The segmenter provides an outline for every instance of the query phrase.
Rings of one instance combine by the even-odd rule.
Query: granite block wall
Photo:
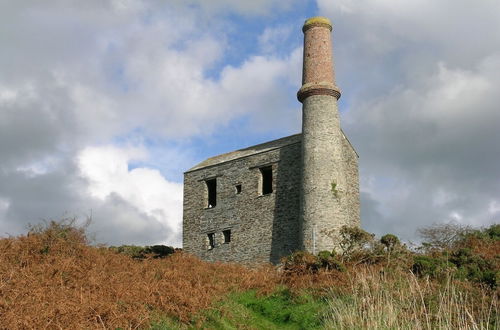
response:
[[[254,154],[187,172],[184,179],[183,247],[186,252],[194,254],[207,261],[239,262],[246,264],[252,264],[268,262],[278,263],[281,258],[300,248],[301,234],[300,217],[301,153],[301,137],[290,142],[290,144],[260,153],[257,146]],[[359,196],[357,156],[347,139],[342,134],[342,147],[345,166],[346,189],[341,196],[345,201],[348,214],[346,220],[336,224],[334,217],[330,217],[330,223],[326,224],[326,228],[338,228],[347,222],[353,225],[359,225]],[[272,166],[273,172],[273,193],[266,195],[261,194],[261,178],[260,167]],[[208,209],[208,193],[205,180],[217,178],[217,205]],[[231,230],[231,243],[224,243],[223,230]],[[214,233],[215,247],[211,249],[208,237],[210,233]],[[321,238],[326,234],[318,232],[318,239],[332,241],[330,237]],[[241,193],[237,193],[236,185],[241,185]]]
[[[249,264],[267,262],[278,263],[280,258],[293,252],[298,248],[299,234],[298,228],[301,148],[300,141],[279,148],[252,155],[185,173],[184,182],[183,247],[186,252],[194,254],[205,260],[212,261],[239,262]],[[271,166],[273,170],[273,193],[261,195],[261,176],[260,167]],[[208,194],[205,179],[217,178],[217,205],[211,209],[207,207]],[[223,230],[231,230],[231,243],[224,243]],[[210,249],[208,236],[211,232],[215,234],[215,247]],[[236,185],[241,185],[241,193],[237,194]]]

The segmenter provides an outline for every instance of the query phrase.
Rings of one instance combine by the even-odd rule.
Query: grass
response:
[[[373,268],[359,268],[357,272],[351,274],[349,286],[345,288],[330,288],[327,294],[322,296],[312,295],[306,291],[301,294],[297,294],[282,286],[270,295],[258,295],[255,290],[233,293],[209,309],[203,311],[191,320],[191,324],[182,324],[165,318],[150,328],[154,330],[173,329],[218,329],[222,330],[239,329],[427,329],[496,329],[500,321],[497,296],[486,288],[464,287],[449,277],[447,282],[443,285],[426,280],[420,280],[413,274],[396,272],[387,274]]]
[[[414,255],[407,251],[391,254],[392,262],[388,266],[388,258],[370,251],[358,261],[333,268],[339,261],[334,256],[319,258],[303,253],[296,255],[279,268],[270,265],[252,269],[232,264],[208,263],[181,252],[176,252],[165,258],[144,257],[139,259],[119,253],[110,248],[90,246],[82,230],[63,223],[51,223],[48,227],[33,231],[29,235],[0,239],[0,329],[182,329],[432,329],[497,329],[500,323],[498,302],[499,290],[497,285],[500,244],[498,237],[469,237],[466,246],[448,255],[453,265],[438,269],[420,267],[420,274],[414,275],[410,270],[415,263]],[[473,265],[476,272],[464,277],[462,269],[470,270]],[[496,275],[486,281],[475,273]],[[430,254],[426,260],[432,263],[442,260]]]
[[[323,329],[323,320],[322,316],[328,306],[325,300],[308,294],[295,295],[285,288],[281,288],[269,295],[259,295],[253,290],[231,294],[211,308],[194,317],[190,325],[184,327],[188,328],[218,329],[222,330],[239,329],[288,329],[292,330],[305,329]],[[164,319],[153,324],[151,330],[176,329],[182,329],[181,325],[177,324],[170,319]]]
[[[401,274],[388,274],[366,269],[362,272],[357,272],[351,280],[350,287],[347,294],[340,294],[332,292],[328,300],[329,306],[329,314],[326,327],[334,329],[481,329],[494,329],[500,324],[497,295],[488,289],[465,287],[453,281],[450,276],[443,286],[430,281],[420,280],[411,273]]]

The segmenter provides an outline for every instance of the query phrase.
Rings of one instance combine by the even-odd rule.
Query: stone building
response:
[[[306,21],[303,27],[304,37],[304,50],[302,86],[296,95],[303,106],[302,133],[231,152],[210,158],[189,169],[184,176],[183,249],[208,261],[227,261],[247,263],[279,262],[280,258],[298,250],[305,250],[314,253],[324,250],[331,250],[337,247],[339,228],[344,225],[359,226],[359,195],[358,156],[341,129],[337,102],[341,92],[335,84],[331,39],[332,26],[328,18],[314,17]]]

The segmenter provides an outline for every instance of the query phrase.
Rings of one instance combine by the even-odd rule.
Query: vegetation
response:
[[[451,277],[441,285],[427,280],[423,281],[411,273],[389,272],[381,272],[376,269],[364,269],[359,272],[355,272],[350,280],[347,292],[331,294],[329,300],[329,314],[325,326],[332,329],[496,329],[498,325],[498,304],[493,292],[472,287],[465,286],[461,283],[453,282]]]
[[[405,329],[495,329],[499,327],[498,292],[500,244],[500,224],[483,229],[431,226],[422,231],[423,243],[420,249],[411,252],[395,235],[387,234],[377,240],[373,235],[356,228],[343,228],[340,234],[341,247],[340,251],[322,251],[316,256],[303,252],[297,252],[284,259],[279,267],[269,265],[251,269],[238,265],[204,262],[179,250],[163,246],[139,247],[135,246],[103,247],[89,245],[84,228],[76,226],[72,221],[61,221],[35,227],[25,236],[0,239],[0,328],[13,329],[36,328],[175,329],[205,328],[216,329],[357,329],[361,328],[378,329],[398,328]]]
[[[164,258],[174,253],[177,250],[174,248],[169,246],[161,245],[146,246],[144,247],[140,246],[128,245],[121,245],[123,246],[115,247],[113,246],[108,249],[126,255],[135,259],[158,258]]]

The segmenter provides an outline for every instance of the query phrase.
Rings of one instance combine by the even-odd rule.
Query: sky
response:
[[[336,79],[343,93],[339,104],[343,129],[359,154],[362,228],[378,235],[393,233],[405,240],[415,240],[417,228],[450,221],[478,227],[500,222],[500,2],[496,0],[308,0],[149,0],[88,0],[18,1],[0,0],[0,238],[26,233],[30,224],[65,218],[92,219],[89,231],[96,242],[111,245],[131,244],[142,245],[164,244],[182,246],[182,173],[207,157],[300,132],[301,105],[295,98],[301,82],[302,24],[309,17],[323,15],[332,20]]]

